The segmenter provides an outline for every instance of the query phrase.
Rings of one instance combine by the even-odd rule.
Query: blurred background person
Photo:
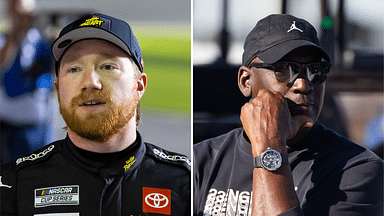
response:
[[[1,164],[16,158],[27,154],[45,145],[50,132],[50,127],[49,115],[50,105],[49,101],[52,84],[50,45],[35,26],[35,0],[7,0],[5,4],[8,25],[6,30],[0,37],[0,98]]]

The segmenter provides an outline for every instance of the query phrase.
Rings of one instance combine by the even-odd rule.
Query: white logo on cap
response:
[[[289,32],[293,30],[297,30],[301,32],[302,32],[304,31],[296,27],[295,22],[294,20],[290,28],[287,32]]]

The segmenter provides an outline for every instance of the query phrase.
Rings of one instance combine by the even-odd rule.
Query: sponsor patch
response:
[[[124,169],[126,170],[130,168],[136,161],[135,157],[133,156],[131,156],[129,160],[126,161],[126,165],[124,165]]]
[[[23,162],[28,160],[33,161],[35,160],[43,157],[54,149],[54,145],[49,146],[48,148],[41,152],[36,154],[32,154],[26,157],[18,158],[16,161],[16,165],[18,165]]]
[[[47,188],[35,189],[35,208],[51,206],[64,205],[79,205],[79,186],[77,185],[74,185],[70,186],[60,186]]]
[[[100,18],[98,17],[95,17],[88,19],[83,23],[79,26],[100,26],[102,25],[104,21],[100,20]]]
[[[153,151],[154,153],[162,158],[173,161],[182,161],[187,162],[188,165],[191,165],[191,162],[187,157],[178,155],[166,155],[164,152],[154,148]]]
[[[167,189],[161,189],[155,188],[143,187],[143,212],[152,213],[162,214],[167,215],[171,215],[171,190]]]

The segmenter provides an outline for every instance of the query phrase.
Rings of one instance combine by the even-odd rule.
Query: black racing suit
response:
[[[28,156],[17,159],[17,160],[1,166],[0,190],[1,194],[1,216],[16,215],[22,216],[41,215],[48,215],[115,216],[119,215],[130,216],[159,215],[190,215],[190,162],[186,156],[167,151],[151,144],[143,142],[138,132],[136,141],[126,149],[120,152],[103,154],[86,151],[75,146],[67,135],[66,139],[54,142]]]

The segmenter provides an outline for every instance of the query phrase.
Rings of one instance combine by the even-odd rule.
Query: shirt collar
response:
[[[77,148],[70,139],[68,135],[65,140],[65,149],[69,154],[74,163],[84,169],[90,172],[95,173],[103,177],[114,176],[119,176],[126,175],[137,168],[141,162],[145,153],[145,146],[139,133],[137,131],[137,137],[134,143],[125,149],[119,152],[111,153],[96,153]]]

